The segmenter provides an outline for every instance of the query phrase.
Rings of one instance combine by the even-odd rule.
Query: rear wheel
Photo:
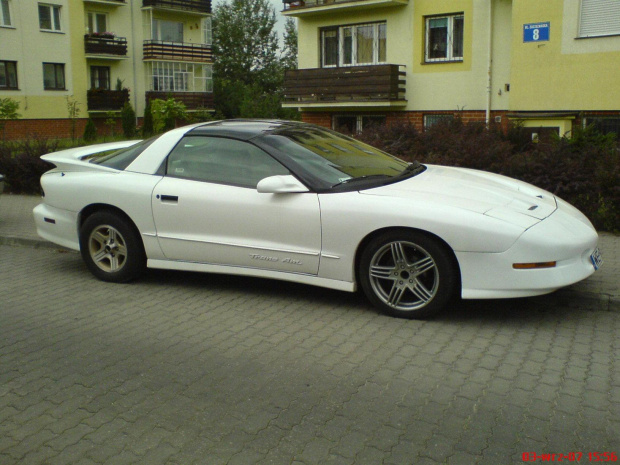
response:
[[[131,224],[124,218],[109,211],[100,211],[87,218],[82,227],[80,234],[80,248],[82,257],[90,271],[98,278],[104,281],[115,282],[127,282],[139,276],[145,268],[145,254],[140,238]]]
[[[425,318],[434,315],[444,307],[454,294],[458,283],[458,273],[451,255],[446,246],[433,237],[414,231],[392,231],[377,237],[368,244],[361,256],[359,274],[361,287],[370,301],[382,311],[389,315],[404,318]]]

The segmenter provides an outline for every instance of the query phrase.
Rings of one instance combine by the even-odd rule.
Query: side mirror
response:
[[[272,176],[265,178],[258,182],[257,187],[257,191],[260,193],[269,193],[273,194],[286,193],[300,193],[309,191],[305,186],[292,175],[279,175],[275,176]]]

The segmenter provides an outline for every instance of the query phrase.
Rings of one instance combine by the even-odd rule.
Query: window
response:
[[[360,133],[372,126],[379,126],[385,124],[386,119],[385,116],[379,115],[341,115],[339,116],[334,116],[333,125],[335,130],[342,133],[351,135]]]
[[[97,33],[102,33],[107,32],[107,15],[102,13],[87,12],[88,31],[90,34]]]
[[[255,188],[260,180],[273,175],[286,175],[291,174],[288,170],[264,151],[249,143],[237,140],[213,137],[195,136],[187,136],[175,147],[168,157],[166,175],[169,176],[221,184],[227,184],[251,188]]]
[[[0,0],[0,26],[12,26],[10,10],[10,5],[9,0]]]
[[[322,67],[350,66],[386,63],[386,22],[344,26],[321,30]]]
[[[209,18],[204,18],[202,21],[203,39],[203,43],[207,45],[211,45],[212,43],[212,20],[209,16]]]
[[[160,136],[156,136],[140,142],[127,148],[121,149],[110,154],[101,156],[94,155],[88,160],[92,163],[101,165],[119,170],[124,170],[145,150]]]
[[[39,15],[40,30],[53,31],[61,31],[60,14],[60,6],[54,5],[40,4],[38,5]]]
[[[18,89],[17,74],[17,63],[10,61],[0,61],[0,90],[13,89]]]
[[[152,88],[149,90],[158,91],[191,92],[213,92],[212,65],[195,64],[191,63],[157,62],[151,62],[151,78]]]
[[[579,37],[592,37],[612,35],[620,35],[620,2],[617,0],[582,0],[579,30]]]
[[[49,63],[43,63],[43,68],[44,90],[65,90],[65,64]]]
[[[171,42],[183,42],[183,22],[178,22],[154,19],[153,22],[153,40],[157,40]]]
[[[91,66],[90,69],[91,85],[91,89],[103,89],[110,90],[110,68],[102,66]]]
[[[587,126],[592,125],[602,134],[606,134],[615,133],[620,139],[620,117],[588,117],[585,122]]]
[[[463,61],[463,39],[464,19],[463,15],[450,15],[452,16],[432,17],[426,18],[426,35],[425,62]]]
[[[437,124],[442,123],[446,123],[454,119],[454,114],[433,114],[431,115],[424,115],[424,128],[427,129]]]

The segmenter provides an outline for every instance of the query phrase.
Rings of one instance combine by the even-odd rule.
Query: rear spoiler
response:
[[[102,165],[91,163],[85,160],[86,157],[100,153],[109,151],[118,150],[134,145],[141,140],[133,140],[127,141],[107,143],[69,149],[51,153],[41,156],[41,159],[54,165],[60,170],[65,171],[109,171],[116,172],[117,170]]]

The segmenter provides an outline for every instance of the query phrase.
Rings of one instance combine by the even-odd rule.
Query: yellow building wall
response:
[[[490,20],[489,0],[411,0],[405,5],[370,9],[363,11],[338,10],[326,15],[298,18],[299,69],[320,68],[320,29],[325,27],[386,20],[387,28],[387,63],[404,65],[407,74],[405,97],[408,105],[401,109],[409,111],[440,110],[485,110],[487,103]],[[457,63],[424,63],[425,31],[425,16],[464,13],[464,61]],[[509,83],[510,69],[510,36],[506,37],[512,26],[510,0],[493,0],[493,67],[491,92],[493,109],[508,109],[510,95],[504,91],[505,84]]]
[[[620,110],[620,37],[602,37],[578,39],[580,2],[575,0],[513,0],[513,36],[512,51],[511,100],[510,109],[515,111],[590,110]],[[523,43],[523,25],[538,22],[550,22],[550,38],[548,42],[532,43]]]
[[[0,98],[10,98],[19,102],[20,106],[18,111],[22,118],[32,119],[68,117],[66,98],[73,93],[74,76],[72,42],[72,34],[75,24],[70,13],[69,0],[58,0],[53,3],[61,7],[61,32],[41,31],[39,25],[38,2],[11,2],[13,28],[0,28],[0,60],[17,61],[18,90],[8,90],[0,91]],[[43,62],[65,64],[65,90],[44,90],[43,85]]]

